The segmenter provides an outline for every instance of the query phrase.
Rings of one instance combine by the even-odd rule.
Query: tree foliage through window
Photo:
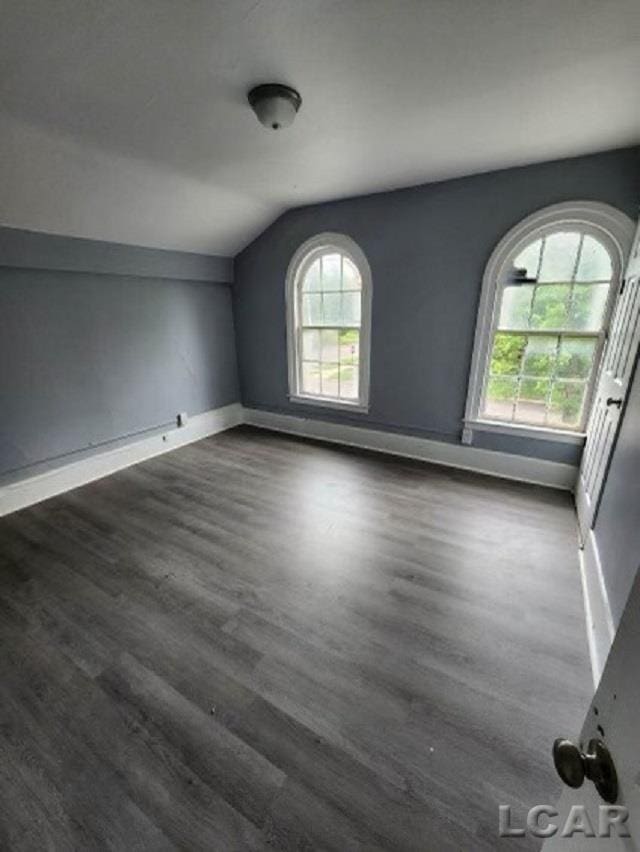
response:
[[[484,397],[483,416],[490,419],[567,429],[582,428],[586,396],[604,323],[612,273],[611,259],[605,247],[588,233],[559,231],[529,243],[515,258],[501,290],[499,309]]]

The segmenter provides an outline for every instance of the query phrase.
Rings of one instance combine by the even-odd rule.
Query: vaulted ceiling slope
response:
[[[240,0],[3,0],[0,36],[0,224],[68,235],[205,253],[234,254],[284,210],[292,206],[631,144],[639,140],[640,2],[634,0]],[[304,103],[295,125],[277,134],[260,126],[246,104],[247,87],[265,81],[283,81],[300,89]]]

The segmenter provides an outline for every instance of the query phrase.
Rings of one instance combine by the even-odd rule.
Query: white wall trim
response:
[[[587,627],[587,636],[594,686],[598,686],[615,633],[615,629],[606,588],[597,543],[593,529],[590,529],[584,543],[584,549],[580,551],[580,567]]]
[[[550,441],[554,443],[563,443],[582,446],[585,442],[586,432],[572,432],[541,427],[529,426],[484,420],[465,420],[465,428],[475,431],[485,432]]]
[[[236,403],[192,416],[184,427],[174,428],[94,455],[0,487],[0,517],[108,475],[145,460],[233,427],[243,422],[243,410],[241,404]]]
[[[571,465],[455,444],[451,444],[424,438],[302,417],[256,409],[245,408],[245,423],[258,427],[317,439],[468,470],[508,479],[543,485],[565,490],[572,490],[576,482],[577,468]]]
[[[327,397],[319,397],[288,394],[289,401],[293,403],[337,410],[340,410],[344,412],[367,413],[369,410],[368,406],[343,400],[337,401],[331,399]]]

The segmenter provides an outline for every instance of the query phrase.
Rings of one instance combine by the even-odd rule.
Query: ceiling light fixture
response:
[[[273,83],[256,86],[248,92],[248,101],[261,124],[270,129],[277,130],[290,126],[293,122],[302,102],[300,94],[294,89],[286,85]]]

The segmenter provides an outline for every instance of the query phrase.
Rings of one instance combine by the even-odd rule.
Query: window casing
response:
[[[535,437],[582,442],[612,307],[616,297],[630,223],[624,215],[606,205],[585,202],[547,207],[518,225],[498,244],[487,266],[480,305],[463,436],[463,440],[471,443],[473,430],[508,432]]]
[[[304,243],[295,254],[290,264],[287,279],[287,322],[289,369],[289,397],[294,402],[361,411],[368,410],[371,288],[370,270],[364,254],[350,238],[339,234],[322,234]]]

